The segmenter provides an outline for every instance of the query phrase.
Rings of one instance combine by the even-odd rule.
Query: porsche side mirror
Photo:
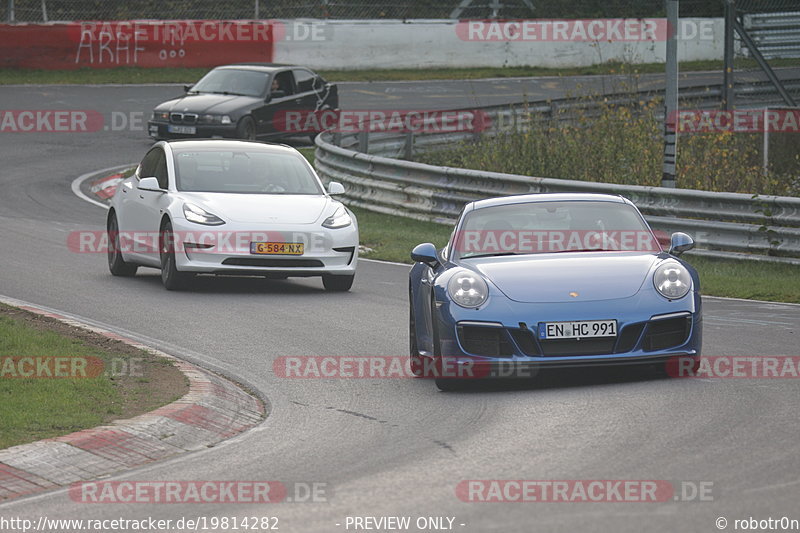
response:
[[[183,87],[184,91],[188,93],[191,89],[192,89],[193,85],[184,85]]]
[[[328,191],[330,195],[340,195],[345,193],[345,188],[341,183],[337,182],[330,182],[328,186]]]
[[[695,247],[695,243],[691,236],[685,233],[680,232],[672,233],[670,244],[670,248],[669,253],[673,255],[677,256]]]
[[[276,98],[282,98],[286,96],[286,92],[282,90],[273,90],[268,97],[270,100]]]
[[[158,181],[156,177],[145,177],[140,179],[137,188],[140,190],[150,191],[157,192],[165,192],[160,186]]]
[[[423,263],[433,268],[439,263],[437,252],[435,246],[431,243],[424,243],[416,246],[411,253],[411,257],[413,261]]]

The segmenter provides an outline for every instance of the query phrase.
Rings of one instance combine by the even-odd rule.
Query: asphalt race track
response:
[[[238,378],[267,399],[271,414],[261,426],[224,444],[136,470],[113,479],[140,480],[269,480],[326,483],[327,502],[262,505],[92,505],[73,503],[64,489],[0,505],[0,515],[8,517],[178,519],[185,516],[277,516],[281,532],[344,532],[347,516],[455,516],[454,530],[468,532],[501,531],[716,531],[716,517],[726,517],[733,530],[733,519],[800,518],[797,503],[800,492],[800,388],[796,379],[657,379],[631,372],[552,373],[536,384],[484,387],[467,393],[440,393],[429,380],[399,379],[284,379],[273,375],[272,360],[283,355],[403,355],[407,353],[407,266],[362,261],[352,293],[327,294],[318,279],[280,281],[204,280],[191,292],[173,293],[163,290],[156,270],[142,269],[134,279],[111,278],[103,255],[70,253],[65,242],[70,231],[104,229],[105,211],[75,196],[69,187],[77,175],[139,160],[150,144],[142,128],[88,133],[0,133],[0,293],[72,314]],[[588,480],[661,480],[713,484],[713,501],[646,503],[464,503],[455,496],[458,482],[471,479]],[[800,355],[800,306],[706,298],[704,355]],[[503,80],[491,82],[341,84],[342,108],[456,107],[520,99],[520,85],[555,94],[569,90],[552,79],[528,83]],[[140,113],[146,119],[154,105],[179,91],[178,86],[0,87],[0,100],[6,109],[92,109],[105,115]]]

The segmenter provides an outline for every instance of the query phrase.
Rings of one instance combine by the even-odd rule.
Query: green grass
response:
[[[109,415],[119,414],[122,400],[109,377],[65,379],[45,378],[12,378],[0,376],[0,448],[64,434],[99,425]],[[22,321],[5,316],[0,316],[0,356],[22,356],[97,357],[110,362],[111,355],[89,347],[78,341],[50,332],[32,328]]]
[[[585,67],[556,68],[530,67],[399,69],[337,70],[319,70],[320,74],[330,81],[392,81],[446,79],[468,79],[543,76],[565,76],[582,75],[664,73],[664,63],[652,63],[633,65],[616,62],[609,62]],[[105,69],[86,68],[67,70],[0,69],[0,85],[15,84],[124,84],[147,83],[194,83],[207,72],[210,68],[157,68],[120,67]],[[722,61],[693,61],[680,63],[680,71],[722,70]],[[800,60],[770,60],[772,67],[800,66]],[[753,60],[739,59],[736,63],[737,69],[753,69],[758,67]]]
[[[719,260],[689,255],[684,256],[698,271],[700,276],[702,292],[708,295],[783,302],[800,303],[800,267],[794,265],[728,260]]]

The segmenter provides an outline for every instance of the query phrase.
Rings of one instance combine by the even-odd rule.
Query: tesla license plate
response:
[[[553,322],[545,323],[543,322],[538,324],[538,336],[539,340],[563,339],[600,337],[615,337],[617,334],[617,320],[599,320],[597,321]]]
[[[250,250],[251,254],[266,255],[302,255],[304,252],[304,243],[269,242],[250,242]]]
[[[193,135],[196,134],[196,128],[192,126],[182,126],[168,125],[168,133],[183,134],[189,134]]]

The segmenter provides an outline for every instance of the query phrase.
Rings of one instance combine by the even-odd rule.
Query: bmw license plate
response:
[[[617,334],[617,320],[597,320],[595,321],[553,322],[542,322],[538,324],[538,340],[564,339],[600,337],[615,337]]]
[[[270,242],[250,242],[250,253],[260,255],[302,255],[304,252],[304,243]]]
[[[183,134],[189,134],[193,135],[196,134],[196,128],[193,126],[186,126],[168,125],[168,133]]]

